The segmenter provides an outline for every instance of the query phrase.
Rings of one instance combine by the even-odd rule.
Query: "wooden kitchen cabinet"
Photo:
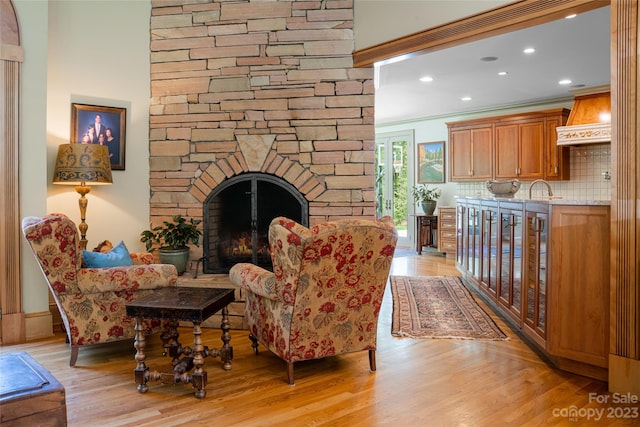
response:
[[[477,127],[462,126],[461,128],[450,128],[449,135],[450,180],[459,181],[486,180],[491,179],[493,174],[493,126],[481,125]]]
[[[492,308],[502,314],[511,326],[521,331],[529,343],[543,353],[557,368],[602,380],[607,380],[609,325],[609,258],[608,253],[610,210],[608,205],[501,199],[484,199],[465,197],[457,200],[457,266],[466,282],[476,288]]]
[[[554,356],[558,356],[557,364],[561,367],[574,368],[569,361],[577,361],[590,365],[604,368],[608,367],[609,341],[609,269],[610,210],[609,206],[586,206],[554,205],[551,210],[551,232],[549,284],[549,301],[548,350]]]
[[[499,267],[497,297],[498,304],[502,305],[511,316],[520,324],[522,320],[522,245],[523,240],[522,229],[523,218],[522,203],[514,202],[500,203],[499,208],[500,236],[499,235],[500,260]]]
[[[447,254],[455,255],[457,250],[456,227],[456,207],[438,207],[438,250]]]
[[[481,245],[480,203],[473,200],[467,200],[458,212],[461,222],[461,226],[458,231],[459,235],[458,245],[459,257],[458,255],[459,262],[473,277],[478,278],[480,274],[480,263],[481,259],[479,253]]]
[[[466,201],[463,199],[458,199],[456,207],[456,240],[457,244],[456,251],[456,263],[459,268],[466,270],[466,251],[468,251],[468,239],[466,235],[467,229]]]
[[[491,179],[503,180],[516,178],[521,180],[532,181],[536,179],[559,180],[569,179],[569,147],[557,146],[556,127],[565,125],[569,113],[568,109],[555,109],[447,123],[449,131],[449,168],[451,181],[481,181]]]
[[[497,201],[483,201],[481,208],[481,216],[482,224],[481,231],[482,235],[481,240],[482,251],[481,272],[479,285],[491,298],[497,298],[499,262],[499,239],[501,231],[500,220]]]
[[[548,252],[549,242],[548,235],[549,223],[548,204],[527,204],[524,219],[524,225],[523,284],[523,305],[524,309],[523,325],[528,331],[530,336],[544,347],[546,338],[547,318],[548,259]]]
[[[559,126],[565,126],[570,113],[568,109],[563,109],[554,114],[545,117],[545,142],[546,157],[545,168],[545,180],[568,180],[570,176],[570,151],[569,147],[557,146],[557,133],[556,128]]]
[[[496,154],[495,163],[496,167],[495,174],[495,179],[507,179],[514,178],[526,180],[542,179],[544,175],[544,163],[545,157],[544,144],[545,132],[544,119],[536,121],[495,126],[495,150]]]

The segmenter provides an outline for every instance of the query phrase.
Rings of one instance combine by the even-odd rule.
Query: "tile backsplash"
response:
[[[614,173],[611,169],[611,144],[594,144],[570,147],[570,181],[550,181],[554,195],[561,196],[566,199],[577,200],[611,200],[611,180],[605,178],[604,173]],[[472,183],[457,183],[457,196],[470,196],[491,197],[483,182],[476,182]],[[530,182],[523,182],[515,198],[528,198]],[[534,195],[546,195],[546,188],[543,184],[534,189]]]

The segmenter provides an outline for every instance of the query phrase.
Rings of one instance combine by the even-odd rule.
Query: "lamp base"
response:
[[[88,229],[88,225],[86,223],[86,212],[88,201],[85,196],[91,191],[91,187],[82,182],[82,184],[75,187],[76,192],[80,194],[79,205],[80,210],[81,222],[78,226],[81,235],[80,244],[82,250],[86,250],[87,244],[86,233]]]

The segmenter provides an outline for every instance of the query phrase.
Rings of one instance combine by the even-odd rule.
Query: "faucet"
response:
[[[532,182],[529,188],[529,199],[533,198],[532,197],[532,190],[535,184],[538,183],[542,183],[546,185],[548,191],[548,195],[549,197],[553,196],[552,188],[548,182],[542,179],[537,179]]]

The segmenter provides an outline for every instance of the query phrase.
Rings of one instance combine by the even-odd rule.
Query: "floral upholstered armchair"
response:
[[[378,317],[397,240],[397,234],[389,216],[377,221],[359,220],[343,220],[321,224],[307,228],[285,217],[277,217],[270,223],[269,242],[274,271],[270,272],[258,266],[246,263],[235,264],[230,271],[230,280],[246,290],[245,317],[248,323],[254,352],[258,353],[258,341],[288,363],[288,383],[294,385],[294,363],[302,360],[317,359],[340,354],[368,350],[371,372],[376,370],[375,357]]]
[[[173,265],[153,264],[153,255],[145,253],[130,253],[131,265],[105,268],[82,268],[82,258],[76,225],[64,214],[51,214],[44,217],[27,217],[22,220],[22,231],[30,245],[45,277],[61,315],[71,348],[70,366],[75,366],[80,346],[102,343],[135,337],[134,320],[126,316],[125,303],[150,293],[157,288],[177,285],[177,271]],[[146,333],[157,332],[165,326],[159,320],[145,320]]]

